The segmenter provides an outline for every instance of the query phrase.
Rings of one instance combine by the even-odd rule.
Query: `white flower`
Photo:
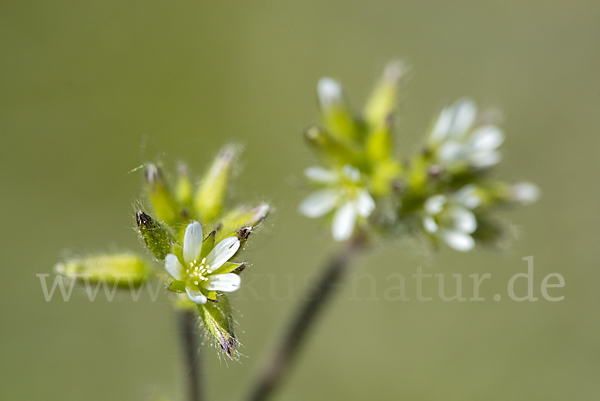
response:
[[[325,169],[321,167],[310,167],[305,170],[305,175],[316,184],[320,184],[327,187],[308,196],[299,206],[299,212],[310,218],[317,218],[334,211],[332,223],[332,236],[337,241],[343,241],[349,238],[354,230],[358,218],[367,218],[375,208],[375,203],[368,191],[362,184],[360,171],[350,165],[346,165],[339,172]]]
[[[474,248],[475,242],[471,235],[477,229],[477,221],[475,216],[471,210],[480,205],[481,201],[476,192],[476,188],[473,184],[469,184],[458,191],[450,197],[443,195],[436,195],[427,199],[424,206],[425,215],[423,219],[423,227],[428,233],[441,239],[454,249],[460,251],[468,251]]]
[[[175,280],[183,282],[189,299],[198,304],[203,304],[207,302],[207,295],[214,291],[229,292],[237,290],[240,286],[241,278],[236,274],[231,272],[241,265],[240,264],[228,262],[240,248],[240,240],[236,237],[227,237],[213,247],[214,243],[214,237],[210,237],[204,242],[201,224],[193,221],[186,229],[183,244],[183,265],[175,254],[168,254],[165,258],[165,267],[167,271]]]
[[[497,126],[493,125],[474,126],[477,110],[476,106],[470,99],[459,99],[450,107],[443,109],[429,137],[429,144],[434,151],[440,163],[450,167],[466,164],[475,168],[484,168],[497,164],[502,157],[497,150],[504,140],[504,134]]]

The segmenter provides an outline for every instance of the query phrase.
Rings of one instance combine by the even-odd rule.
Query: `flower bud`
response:
[[[244,206],[239,207],[230,211],[222,218],[221,225],[217,234],[216,241],[219,242],[223,239],[234,234],[242,241],[246,240],[251,233],[254,227],[258,225],[266,217],[270,210],[270,204],[264,203],[252,209]]]
[[[178,164],[178,177],[175,191],[175,195],[178,202],[183,205],[187,207],[191,207],[193,202],[192,198],[192,194],[193,190],[191,181],[189,177],[187,166],[183,163]]]
[[[378,162],[374,165],[371,182],[371,190],[373,195],[377,197],[384,197],[390,195],[395,190],[393,185],[398,183],[402,169],[400,165],[396,160],[389,159],[384,161]]]
[[[388,124],[383,124],[379,126],[369,134],[366,140],[366,153],[369,159],[373,163],[381,162],[389,160],[392,146],[391,129],[391,115]]]
[[[150,163],[146,168],[145,176],[147,184],[147,191],[157,216],[169,225],[173,225],[182,221],[181,211],[180,207],[172,195],[163,179],[161,170],[154,164]]]
[[[111,255],[101,255],[72,259],[60,264],[55,265],[55,271],[59,274],[69,277],[90,282],[104,282],[108,285],[115,285],[122,288],[130,288],[130,286],[139,286],[150,273],[151,269],[147,262],[140,256],[133,254],[113,254]]]
[[[314,126],[305,131],[305,137],[309,144],[324,156],[334,162],[340,165],[350,164],[353,165],[358,165],[360,160],[359,152],[351,147],[351,144],[343,144],[329,135],[318,127]]]
[[[140,210],[136,214],[136,220],[140,236],[146,246],[153,254],[157,260],[162,261],[168,253],[172,253],[172,248],[168,233],[159,223],[155,221],[147,214]]]
[[[217,302],[208,302],[198,306],[200,318],[209,334],[213,337],[217,345],[222,349],[225,354],[231,358],[236,358],[238,341],[234,332],[234,322],[228,298],[225,294],[219,293]]]
[[[332,78],[324,77],[319,80],[317,87],[317,93],[323,121],[325,127],[336,139],[344,141],[351,140],[358,140],[358,138],[355,121],[353,114],[345,99],[341,85]]]
[[[205,222],[209,222],[216,218],[221,212],[223,207],[229,178],[233,164],[239,152],[238,147],[231,145],[227,145],[218,154],[209,170],[202,181],[195,195],[195,205],[196,211],[200,218]]]
[[[399,85],[400,80],[404,73],[404,67],[399,61],[389,63],[386,67],[382,78],[372,94],[365,108],[365,117],[372,130],[376,131],[388,125],[389,118],[396,111]]]
[[[529,182],[523,182],[512,184],[500,181],[497,181],[487,186],[486,190],[481,194],[485,195],[482,197],[484,204],[491,205],[501,204],[524,205],[528,205],[535,202],[539,199],[540,195],[539,187]]]

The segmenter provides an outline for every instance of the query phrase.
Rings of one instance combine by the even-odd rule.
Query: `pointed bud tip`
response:
[[[156,191],[157,186],[161,185],[162,181],[161,172],[160,168],[154,163],[149,163],[146,167],[145,174],[145,178],[153,192]]]
[[[221,160],[226,163],[232,163],[237,157],[241,152],[241,147],[240,145],[232,144],[228,144],[223,147],[219,152],[218,156],[217,157]]]
[[[317,90],[320,103],[323,108],[328,108],[334,105],[342,102],[343,97],[343,93],[341,85],[337,81],[329,77],[325,77],[320,79],[317,86]]]
[[[240,264],[233,272],[238,274],[245,270],[246,266],[246,263],[244,262]]]
[[[269,213],[271,210],[271,205],[267,203],[263,203],[254,209],[255,216],[260,216],[261,220],[265,218]]]
[[[391,62],[386,65],[383,75],[384,79],[388,81],[395,82],[399,81],[404,74],[406,69],[402,62],[397,60]]]
[[[153,163],[149,163],[146,165],[146,169],[145,173],[147,180],[152,182],[153,181],[158,180],[160,176],[160,172],[158,167]]]
[[[188,176],[188,168],[187,164],[183,162],[179,162],[177,166],[177,171],[180,176]]]
[[[145,213],[141,210],[136,211],[136,221],[138,226],[147,225],[152,222],[152,220],[150,216]]]
[[[519,203],[523,205],[527,205],[531,204],[535,202],[540,198],[541,192],[538,186],[534,184],[527,182],[521,182],[511,186],[510,195],[512,200]]]
[[[305,136],[309,141],[313,141],[317,139],[321,134],[321,130],[316,126],[312,126],[305,131]]]
[[[241,228],[236,232],[237,236],[240,241],[246,241],[250,235],[252,231],[252,227],[250,226],[246,226]]]

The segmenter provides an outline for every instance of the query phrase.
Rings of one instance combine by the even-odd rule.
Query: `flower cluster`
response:
[[[310,218],[326,216],[331,223],[333,238],[338,241],[346,240],[359,231],[366,233],[398,232],[397,228],[409,228],[403,232],[422,234],[436,244],[441,241],[459,252],[473,249],[478,242],[498,244],[503,235],[503,228],[494,217],[493,210],[501,206],[533,203],[539,196],[539,190],[535,185],[528,183],[509,184],[492,177],[491,172],[501,159],[499,148],[506,137],[494,120],[494,113],[487,111],[480,113],[473,101],[465,98],[442,110],[426,136],[426,141],[419,152],[401,160],[391,152],[399,86],[403,73],[402,64],[395,62],[388,65],[362,113],[355,113],[349,105],[341,85],[331,78],[322,78],[316,86],[323,124],[308,129],[305,136],[326,167],[314,166],[306,169],[305,174],[310,183],[319,188],[299,205],[299,212]]]
[[[269,212],[270,206],[265,203],[252,207],[244,205],[228,208],[226,197],[233,165],[239,153],[239,147],[228,145],[221,150],[203,178],[195,188],[184,165],[180,165],[175,185],[171,186],[161,169],[155,164],[146,165],[144,174],[147,198],[151,205],[153,217],[143,209],[136,211],[137,230],[142,242],[152,255],[154,260],[162,265],[161,269],[172,279],[167,289],[176,294],[175,306],[180,309],[195,310],[209,335],[227,356],[236,357],[238,341],[234,331],[234,321],[226,294],[239,289],[241,282],[240,274],[246,263],[231,261],[238,256],[240,248]],[[114,282],[125,288],[129,284],[140,286],[147,280],[152,269],[152,263],[142,256],[129,253],[74,259],[58,265],[56,269],[58,273],[74,278],[85,276],[87,280]],[[118,280],[126,275],[128,280]]]

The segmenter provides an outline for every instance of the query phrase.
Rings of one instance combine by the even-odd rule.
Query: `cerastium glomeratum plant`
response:
[[[343,243],[324,268],[320,280],[293,317],[289,326],[247,396],[248,400],[261,401],[270,397],[278,387],[320,311],[345,275],[355,255],[374,241],[405,237],[421,238],[435,247],[442,243],[459,252],[471,251],[479,244],[498,245],[508,236],[506,226],[496,215],[497,209],[534,202],[539,196],[538,187],[526,182],[511,184],[496,178],[494,169],[501,159],[499,148],[506,136],[498,126],[498,114],[488,110],[480,112],[472,100],[464,98],[443,109],[430,126],[418,152],[399,158],[393,145],[399,86],[405,71],[402,63],[394,62],[388,65],[361,113],[352,109],[340,84],[332,78],[322,78],[316,88],[323,122],[308,129],[304,137],[318,156],[319,164],[308,167],[304,175],[315,189],[299,205],[299,212],[310,218],[324,218],[335,241]],[[189,401],[203,399],[197,357],[199,343],[195,329],[197,319],[224,356],[237,360],[239,353],[234,321],[227,295],[243,285],[244,260],[240,254],[244,243],[268,214],[270,204],[230,206],[226,199],[232,169],[239,153],[239,147],[228,145],[221,150],[203,178],[194,186],[184,165],[180,166],[174,183],[170,183],[163,171],[155,164],[146,165],[144,175],[149,209],[136,210],[137,232],[152,258],[134,253],[98,255],[68,260],[57,265],[57,272],[70,278],[92,282],[102,281],[123,288],[137,287],[161,273],[168,278],[167,290],[173,294],[173,306],[179,313],[186,371],[188,378],[185,394]]]

